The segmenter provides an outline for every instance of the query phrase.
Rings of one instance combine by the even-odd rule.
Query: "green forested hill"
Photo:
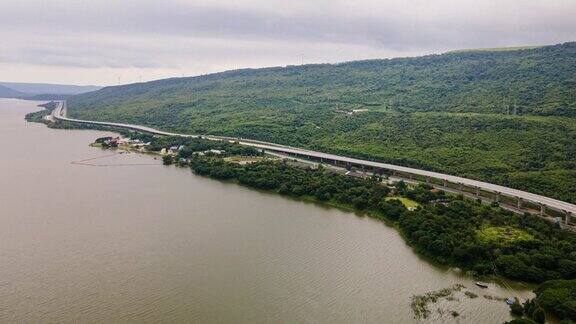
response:
[[[576,42],[559,45],[508,51],[466,51],[412,58],[361,61],[332,65],[311,65],[276,68],[238,70],[196,77],[168,79],[145,83],[105,88],[98,91],[71,97],[68,102],[70,115],[79,118],[137,123],[183,132],[232,135],[312,148],[455,174],[499,183],[576,202]],[[367,110],[352,114],[355,109]]]

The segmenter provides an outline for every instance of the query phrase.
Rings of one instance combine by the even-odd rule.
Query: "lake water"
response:
[[[423,322],[500,323],[510,318],[505,302],[483,299],[484,294],[504,297],[531,295],[525,286],[505,289],[493,283],[488,290],[475,287],[473,278],[462,275],[457,271],[435,266],[417,256],[394,229],[369,218],[193,175],[188,169],[164,166],[152,157],[117,153],[87,146],[96,138],[109,134],[101,131],[53,130],[39,124],[24,122],[24,114],[38,109],[35,103],[0,98],[0,322],[187,322],[210,323],[403,323]],[[415,320],[410,305],[411,296],[450,286],[459,282],[481,296],[473,299],[460,296],[458,301],[445,301],[431,306],[432,314],[427,320]],[[70,162],[107,155],[91,162],[102,166],[75,165]],[[459,318],[438,312],[437,308],[460,312]]]

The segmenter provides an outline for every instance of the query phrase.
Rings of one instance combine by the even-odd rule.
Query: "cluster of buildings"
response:
[[[115,137],[103,137],[105,138],[100,138],[96,140],[97,143],[101,143],[106,146],[111,147],[118,147],[124,145],[128,145],[141,151],[145,151],[147,146],[151,144],[150,142],[145,143],[137,139],[133,140],[129,138]]]
[[[210,149],[210,150],[199,152],[194,153],[202,156],[207,154],[220,155],[224,154],[225,152],[225,150]]]
[[[164,155],[168,154],[173,155],[177,155],[179,151],[185,148],[184,144],[179,146],[172,146],[168,148],[162,148],[160,152],[160,154]]]
[[[172,146],[168,148],[162,148],[160,152],[160,154],[165,155],[177,155],[179,151],[180,151],[185,148],[184,144],[179,146]],[[195,154],[203,156],[208,154],[209,155],[221,155],[225,153],[225,150],[210,149],[210,150],[196,152],[192,153]]]
[[[364,108],[360,109],[355,109],[349,110],[337,109],[336,111],[340,113],[342,113],[348,115],[352,115],[360,113],[370,111],[367,109]]]

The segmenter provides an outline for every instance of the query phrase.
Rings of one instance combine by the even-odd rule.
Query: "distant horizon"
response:
[[[66,86],[87,87],[103,87],[103,85],[91,84],[80,84],[64,83],[46,82],[42,82],[30,81],[32,82],[24,81],[12,81],[0,80],[0,84],[20,84],[41,85],[62,86]]]
[[[244,68],[260,68],[293,65],[333,63],[361,60],[419,56],[463,49],[496,48],[560,43],[576,39],[576,20],[572,18],[576,9],[576,0],[483,0],[360,0],[352,2],[340,0],[285,1],[281,0],[166,0],[161,2],[152,0],[102,2],[82,0],[5,0],[0,2],[0,74],[3,79],[15,82],[109,86],[178,77],[188,77]]]

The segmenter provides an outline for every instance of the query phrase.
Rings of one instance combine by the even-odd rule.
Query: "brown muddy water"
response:
[[[327,208],[193,175],[188,169],[162,166],[159,160],[136,154],[117,154],[101,159],[107,167],[76,165],[71,162],[115,153],[87,146],[96,138],[109,133],[99,131],[55,130],[23,120],[25,113],[38,109],[35,102],[0,99],[0,322],[170,322],[225,323],[438,323],[501,323],[510,318],[505,302],[485,299],[482,295],[529,297],[528,287],[505,288],[494,283],[487,290],[476,287],[473,279],[454,270],[436,266],[417,256],[394,229],[374,220],[332,208]],[[415,319],[410,304],[411,296],[446,287],[461,283],[480,297],[474,298],[458,295],[457,300],[440,302],[430,306],[431,314],[428,319]],[[460,315],[454,319],[449,311],[457,311]]]

